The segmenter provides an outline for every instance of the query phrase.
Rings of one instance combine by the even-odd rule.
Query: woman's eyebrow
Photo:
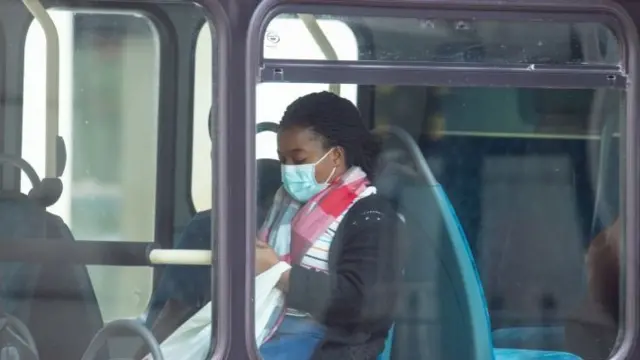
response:
[[[280,156],[282,156],[286,154],[291,154],[303,152],[306,152],[306,150],[302,148],[292,148],[294,149],[277,150],[277,154]]]

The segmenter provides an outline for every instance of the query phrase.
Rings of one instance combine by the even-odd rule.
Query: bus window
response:
[[[64,189],[60,200],[49,209],[64,220],[77,240],[103,240],[152,242],[154,238],[155,195],[159,69],[159,40],[152,22],[142,14],[133,12],[106,12],[50,10],[60,37],[60,115],[59,132],[66,144],[67,161],[63,178]],[[45,100],[45,41],[43,29],[36,23],[32,23],[28,31],[25,48],[23,125],[22,130],[22,157],[32,164],[40,176],[44,176]],[[139,316],[146,307],[152,288],[152,268],[139,267],[89,266],[89,271],[104,320]],[[26,193],[30,188],[29,181],[22,176],[22,191]]]
[[[283,170],[284,191],[273,203],[283,216],[268,218],[257,238],[267,243],[256,246],[257,271],[277,271],[288,308],[282,311],[283,323],[269,328],[284,337],[299,325],[309,330],[300,335],[299,354],[331,352],[336,359],[352,351],[382,351],[397,359],[466,359],[519,357],[576,359],[606,358],[614,349],[623,316],[617,305],[626,294],[618,285],[623,277],[618,251],[625,246],[619,230],[622,208],[620,140],[626,135],[618,129],[625,120],[625,91],[590,87],[568,89],[480,86],[454,87],[414,86],[358,81],[371,95],[366,109],[353,110],[350,101],[312,87],[315,79],[303,84],[286,77],[288,65],[282,65],[282,81],[270,73],[268,82],[257,84],[257,122],[264,114],[265,89],[283,86],[293,99],[282,100],[281,112],[293,100],[291,111],[272,115],[281,120],[280,159],[286,166]],[[385,61],[391,75],[394,70],[389,61],[477,62],[504,65],[523,63],[565,65],[616,64],[621,60],[617,41],[605,25],[590,23],[384,18],[339,16],[344,25],[367,32],[367,42],[358,37],[358,61]],[[277,340],[257,338],[262,356],[289,350]],[[357,127],[361,122],[378,137],[379,152],[370,138]],[[315,54],[304,59],[330,60],[333,67],[344,59]],[[275,19],[304,21],[299,15],[286,14]],[[349,66],[344,68],[344,83],[354,82]],[[264,42],[284,39],[267,32]],[[351,335],[354,328],[362,329],[362,340]],[[265,50],[266,59],[283,59]],[[326,335],[328,339],[317,349],[317,341]],[[339,36],[330,45],[341,48]],[[291,259],[291,268],[278,262]],[[318,22],[333,17],[314,16]]]
[[[473,253],[486,298],[495,347],[530,349],[544,351],[578,351],[565,341],[565,326],[577,321],[598,321],[585,310],[589,292],[584,261],[589,242],[597,235],[589,232],[592,216],[596,210],[594,195],[596,184],[590,175],[603,161],[612,172],[605,177],[604,201],[615,210],[605,226],[610,226],[620,213],[618,177],[619,159],[617,151],[602,159],[587,149],[600,145],[600,135],[585,136],[582,128],[568,134],[561,117],[556,123],[546,124],[542,133],[487,132],[480,130],[485,123],[494,121],[496,131],[502,123],[521,122],[519,106],[502,102],[500,106],[492,106],[484,100],[443,104],[441,97],[430,94],[473,90],[478,98],[529,89],[464,88],[450,89],[398,87],[390,95],[382,86],[376,89],[375,124],[401,128],[417,146],[452,203]],[[423,358],[455,358],[443,355],[453,351],[440,336],[447,333],[449,326],[459,328],[473,326],[460,314],[448,318],[445,314],[461,310],[449,305],[456,296],[444,275],[456,263],[442,264],[448,256],[443,248],[449,245],[443,223],[425,185],[416,185],[416,165],[404,155],[403,159],[392,157],[393,165],[406,164],[401,173],[411,173],[411,186],[400,190],[399,207],[404,211],[410,236],[405,267],[405,287],[402,293],[395,328],[398,351],[409,359],[417,353]],[[622,93],[611,91],[608,111],[600,113],[601,120],[616,124],[622,119]],[[447,132],[446,128],[462,122],[475,123],[479,131],[465,133]],[[394,138],[382,144],[387,155],[402,149]],[[596,104],[590,101],[581,125],[593,133],[587,122],[595,115],[590,108]],[[550,93],[543,96],[572,97],[572,90],[538,90]],[[609,332],[606,346],[613,347],[617,332],[615,325]],[[384,166],[377,180],[382,185],[398,174],[386,176]],[[616,150],[620,139],[614,135],[610,147]],[[544,121],[545,114],[531,113],[537,117],[536,123]],[[461,353],[470,350],[460,346],[455,349]],[[444,318],[453,323],[443,325]],[[309,84],[299,84],[302,90]]]

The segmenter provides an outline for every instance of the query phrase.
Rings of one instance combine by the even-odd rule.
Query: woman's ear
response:
[[[332,154],[332,161],[335,167],[337,167],[346,163],[345,151],[343,147],[339,146],[336,146]]]

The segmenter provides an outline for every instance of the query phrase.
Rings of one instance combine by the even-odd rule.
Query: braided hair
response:
[[[353,103],[346,99],[327,91],[303,95],[288,106],[281,120],[280,129],[285,129],[294,127],[309,128],[322,138],[323,144],[326,149],[339,146],[344,149],[347,167],[358,166],[371,178],[373,174],[377,158],[380,151],[380,145],[377,139],[365,126],[359,111]]]

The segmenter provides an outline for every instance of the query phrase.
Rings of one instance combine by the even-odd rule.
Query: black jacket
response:
[[[342,220],[337,230],[329,251],[329,274],[293,265],[290,275],[287,302],[288,307],[307,312],[327,328],[325,337],[315,351],[312,359],[355,359],[359,360],[376,359],[379,353],[383,350],[386,337],[393,322],[394,311],[402,274],[402,232],[403,224],[395,211],[385,199],[378,195],[371,195],[356,202]]]

